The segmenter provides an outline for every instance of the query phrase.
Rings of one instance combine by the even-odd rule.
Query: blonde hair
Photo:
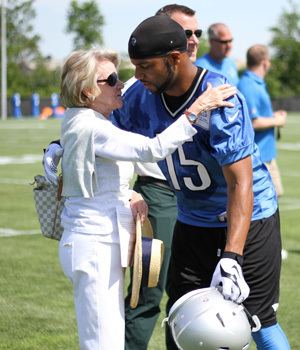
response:
[[[90,49],[88,50],[81,50],[72,52],[64,63],[61,78],[61,91],[60,96],[62,104],[66,107],[81,107],[86,105],[87,100],[92,99],[101,92],[96,80],[97,66],[101,61],[111,61],[117,68],[119,64],[119,57],[117,53],[111,50]],[[90,89],[92,95],[88,97],[83,93],[83,89]]]

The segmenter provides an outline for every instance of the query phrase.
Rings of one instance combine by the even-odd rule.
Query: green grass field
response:
[[[41,160],[42,150],[50,140],[59,138],[59,120],[41,121],[29,118],[18,120],[0,121],[0,128],[0,262],[0,350],[73,350],[78,349],[76,325],[73,307],[71,286],[60,270],[57,252],[57,242],[45,238],[40,235],[32,195],[32,186],[33,176],[42,172]],[[288,336],[293,350],[299,349],[300,337],[300,299],[299,295],[300,277],[300,162],[300,113],[289,113],[287,126],[282,130],[282,137],[278,145],[278,159],[282,174],[285,193],[280,202],[283,244],[288,253],[288,259],[283,261],[281,285],[281,301],[278,314],[279,320]],[[157,350],[164,349],[164,331],[159,327],[165,313],[162,313],[150,343],[149,350]],[[161,306],[164,311],[165,297]],[[250,349],[255,349],[254,344]]]

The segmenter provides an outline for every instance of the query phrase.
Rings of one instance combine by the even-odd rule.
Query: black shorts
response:
[[[250,228],[244,250],[244,263],[242,268],[244,277],[250,288],[250,294],[244,303],[250,314],[258,316],[262,325],[266,327],[276,323],[276,310],[278,306],[279,296],[279,286],[281,263],[281,244],[279,214],[278,211],[268,218],[251,222]],[[174,232],[173,239],[171,260],[169,270],[169,279],[167,288],[167,292],[170,299],[168,303],[168,311],[176,300],[189,291],[210,286],[212,275],[224,249],[226,240],[226,228],[206,228],[187,225],[177,221]]]

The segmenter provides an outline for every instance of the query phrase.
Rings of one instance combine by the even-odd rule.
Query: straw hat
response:
[[[131,308],[135,308],[138,303],[140,288],[145,286],[148,287],[156,287],[158,282],[161,267],[163,258],[164,248],[163,241],[153,238],[153,233],[150,221],[146,219],[142,228],[140,217],[138,214],[136,220],[136,240],[134,249],[133,266],[132,289],[130,304]],[[142,238],[142,230],[144,234]]]

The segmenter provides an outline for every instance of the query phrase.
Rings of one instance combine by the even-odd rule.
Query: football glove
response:
[[[51,143],[47,148],[44,153],[43,160],[44,172],[46,180],[51,183],[57,185],[58,182],[57,169],[59,162],[63,153],[63,148],[57,143]]]
[[[228,257],[224,257],[220,259],[220,260],[215,269],[212,279],[211,283],[211,287],[221,287],[220,289],[225,299],[234,301],[239,304],[243,302],[248,296],[250,291],[249,287],[245,281],[243,276],[242,269],[238,261],[232,258]]]

